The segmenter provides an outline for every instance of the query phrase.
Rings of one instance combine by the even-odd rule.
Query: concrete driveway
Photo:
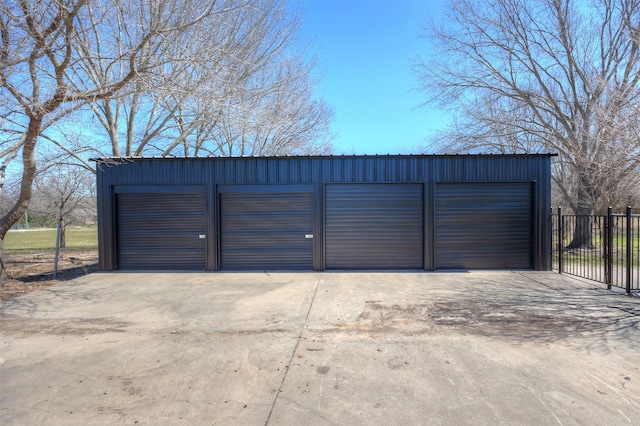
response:
[[[640,300],[613,293],[595,284],[548,272],[397,273],[288,273],[118,274],[97,273],[0,304],[0,424],[130,424],[349,425],[574,424],[613,425],[638,424],[640,417]]]

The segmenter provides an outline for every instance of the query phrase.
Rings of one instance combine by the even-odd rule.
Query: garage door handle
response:
[[[200,234],[199,237],[199,239],[206,239],[206,235],[204,234]]]
[[[313,234],[305,234],[305,238],[308,239],[313,239],[314,235],[313,237]]]

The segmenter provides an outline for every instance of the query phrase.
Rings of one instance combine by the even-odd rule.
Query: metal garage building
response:
[[[423,155],[196,158],[153,158],[99,159],[97,172],[100,268],[106,270],[288,270],[399,269],[425,270],[448,269],[524,269],[547,270],[551,268],[550,205],[550,154],[521,155]]]

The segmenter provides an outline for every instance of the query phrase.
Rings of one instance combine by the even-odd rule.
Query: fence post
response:
[[[56,242],[55,251],[54,265],[53,276],[54,281],[57,277],[58,261],[59,255],[60,241],[61,227],[61,223],[59,219],[57,222]]]
[[[563,224],[562,207],[558,206],[557,210],[558,222],[558,271],[561,275],[563,271]]]
[[[609,290],[612,288],[613,257],[613,216],[612,207],[608,207],[607,213],[605,235],[606,240],[605,249],[605,263],[606,283]]]
[[[631,288],[632,266],[632,248],[633,244],[632,237],[632,207],[628,205],[626,215],[626,267],[626,293],[629,297],[631,294]]]

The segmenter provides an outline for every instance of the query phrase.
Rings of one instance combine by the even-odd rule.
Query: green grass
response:
[[[6,236],[4,242],[4,249],[5,253],[12,253],[25,251],[42,250],[55,250],[56,229],[43,229],[41,230],[19,231],[9,231]],[[98,249],[97,227],[88,227],[78,228],[71,226],[67,228],[66,237],[67,249]]]
[[[588,252],[563,252],[563,263],[566,265],[570,264],[577,265],[604,265],[604,260],[601,254],[588,254]],[[614,251],[613,256],[614,265],[619,266],[626,266],[626,254],[623,252]],[[632,266],[640,266],[640,258],[639,260],[635,254],[632,258]],[[552,260],[557,265],[559,260],[557,250],[554,249]],[[637,254],[637,248],[632,252]]]

